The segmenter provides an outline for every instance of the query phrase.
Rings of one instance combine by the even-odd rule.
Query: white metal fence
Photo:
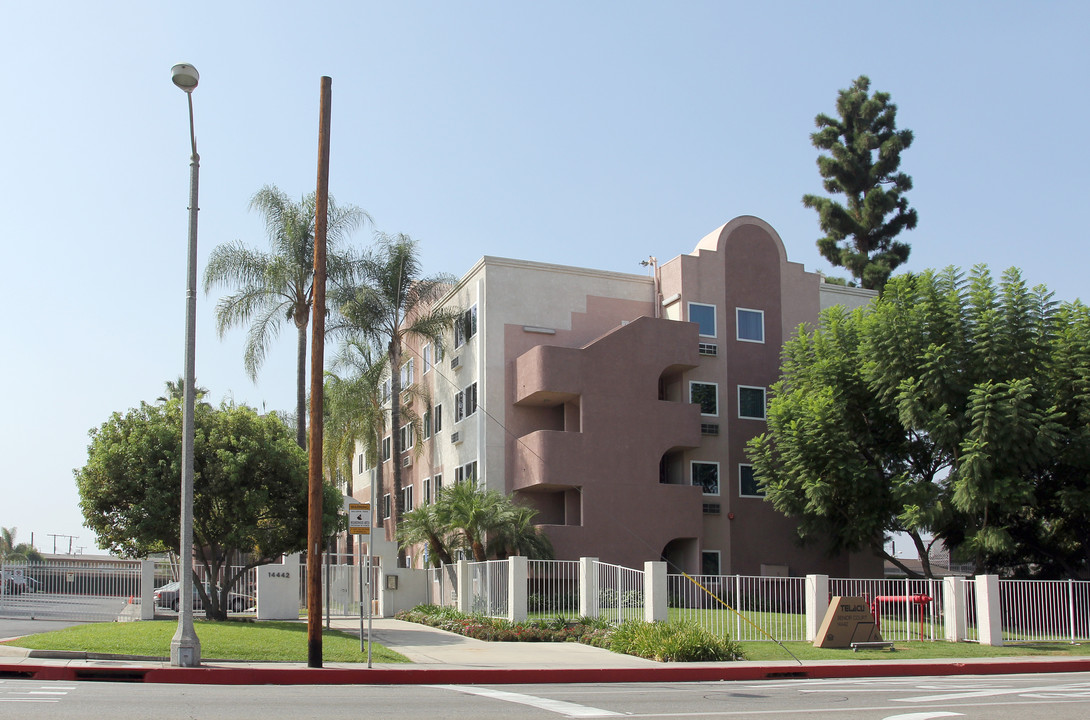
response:
[[[92,561],[58,562],[44,562],[4,563],[0,568],[0,617],[32,617],[42,619],[63,619],[97,621],[117,620],[128,604],[140,600],[141,568],[139,561],[96,562]]]
[[[568,619],[579,618],[579,579],[580,565],[578,560],[528,560],[528,572],[527,601],[529,615],[533,616],[558,617]]]
[[[1070,580],[1042,581],[1025,580],[999,580],[1002,635],[1004,642],[1053,642],[1060,641],[1073,643],[1090,640],[1090,582]]]
[[[471,575],[470,587],[471,595],[470,612],[491,617],[507,617],[509,607],[508,583],[509,573],[509,563],[503,560],[468,563]]]
[[[618,623],[628,620],[642,620],[644,615],[644,571],[596,561],[597,577],[598,611],[597,616]]]
[[[802,641],[806,640],[805,609],[805,578],[746,576],[688,576],[672,573],[668,578],[669,618],[694,623],[717,635],[728,635],[733,639],[743,641],[762,641],[772,639],[783,641]]]

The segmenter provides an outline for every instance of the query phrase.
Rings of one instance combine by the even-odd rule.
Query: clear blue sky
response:
[[[639,260],[690,252],[702,236],[738,214],[758,215],[779,230],[792,260],[835,274],[816,252],[817,221],[799,198],[822,190],[809,137],[817,112],[833,112],[836,92],[864,73],[899,106],[898,122],[917,136],[902,165],[916,183],[908,198],[919,214],[908,269],[987,263],[995,273],[1017,265],[1031,284],[1046,283],[1060,299],[1086,298],[1087,137],[1090,5],[1080,3],[681,2],[373,2],[5,3],[0,38],[2,91],[0,180],[8,317],[0,363],[2,384],[0,524],[52,552],[51,534],[76,535],[75,546],[94,551],[94,537],[82,524],[72,472],[86,461],[87,432],[118,411],[155,399],[182,372],[189,147],[186,96],[170,82],[171,65],[188,61],[202,74],[194,99],[201,166],[200,267],[214,246],[238,239],[264,247],[263,224],[247,207],[251,194],[270,182],[296,198],[315,189],[320,76],[333,77],[331,194],[367,209],[379,229],[417,237],[429,271],[461,274],[484,254],[640,273]],[[214,302],[200,294],[196,377],[215,402],[226,396],[261,408],[287,410],[293,406],[294,342],[287,328],[255,385],[242,372],[242,330],[219,341],[214,331]]]

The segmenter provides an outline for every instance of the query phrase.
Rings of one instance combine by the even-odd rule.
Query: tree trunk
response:
[[[296,432],[296,440],[300,448],[307,450],[306,421],[307,417],[306,410],[306,392],[307,380],[306,373],[307,341],[306,322],[300,324],[297,319],[297,365]]]
[[[400,398],[401,388],[400,370],[402,353],[400,339],[395,333],[388,346],[388,353],[390,361],[391,385],[391,441],[392,451],[391,455],[393,479],[393,503],[392,524],[395,532],[399,521],[404,511],[404,504],[402,494],[402,477],[400,428],[401,424]],[[399,546],[398,553],[398,567],[405,567],[405,550]]]

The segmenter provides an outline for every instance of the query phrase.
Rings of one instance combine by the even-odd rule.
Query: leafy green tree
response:
[[[462,313],[459,309],[437,305],[455,281],[449,276],[424,276],[416,242],[403,233],[395,236],[379,233],[376,237],[377,249],[367,254],[357,265],[358,284],[331,292],[332,303],[338,307],[343,320],[336,328],[385,350],[391,383],[390,423],[392,448],[393,502],[392,522],[395,528],[403,513],[400,429],[403,425],[401,374],[405,342],[409,338],[432,343],[435,348],[443,347],[444,337]]]
[[[229,592],[248,568],[272,562],[282,554],[305,550],[307,537],[307,463],[305,452],[296,446],[287,427],[273,415],[259,416],[252,408],[224,404],[220,409],[197,406],[194,451],[194,547],[197,561],[204,566],[209,578],[219,579],[219,592],[209,597],[195,574],[194,580],[210,618],[225,619]],[[181,469],[182,405],[178,400],[154,405],[145,403],[124,413],[119,412],[90,433],[87,465],[74,472],[86,525],[95,532],[100,546],[127,557],[173,550],[179,546],[179,530]],[[337,525],[341,494],[327,484],[323,504],[323,524],[331,533]],[[239,555],[248,559],[231,574],[226,563]]]
[[[839,308],[825,312],[819,330],[800,334],[785,346],[782,380],[772,388],[768,432],[749,443],[749,454],[769,500],[780,510],[800,520],[800,533],[807,538],[830,537],[832,549],[872,549],[880,555],[887,532],[908,532],[925,558],[922,535],[931,531],[979,568],[1054,575],[1071,574],[1090,567],[1090,498],[1090,433],[1086,430],[1090,412],[1090,312],[1079,302],[1057,305],[1045,287],[1027,288],[1016,270],[1008,270],[997,285],[984,267],[976,267],[967,278],[953,269],[894,277],[873,306],[847,314]]]
[[[821,229],[827,235],[817,241],[820,253],[835,266],[847,268],[862,287],[881,290],[894,269],[907,260],[910,251],[909,244],[894,240],[902,231],[916,228],[917,212],[910,208],[904,193],[912,189],[912,178],[899,170],[901,155],[912,143],[913,132],[896,128],[896,108],[887,92],[870,92],[870,80],[860,75],[849,89],[838,91],[837,119],[821,113],[814,119],[819,131],[810,134],[813,146],[830,154],[819,155],[817,162],[826,192],[844,196],[845,205],[823,196],[808,194],[803,197],[804,206],[817,210]]]
[[[268,253],[246,247],[241,241],[220,245],[212,251],[204,276],[205,293],[220,286],[235,288],[234,292],[221,298],[216,307],[217,329],[221,337],[232,327],[249,323],[244,358],[245,370],[254,381],[272,342],[278,335],[282,321],[291,321],[296,329],[297,353],[296,440],[300,448],[306,448],[306,370],[307,336],[313,289],[315,197],[313,192],[296,203],[275,186],[268,185],[257,191],[249,206],[263,214],[271,247]],[[330,197],[327,216],[327,278],[333,284],[350,281],[353,264],[352,254],[340,248],[347,236],[370,217],[356,206],[339,206]]]

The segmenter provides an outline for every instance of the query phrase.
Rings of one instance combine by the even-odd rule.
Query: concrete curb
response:
[[[186,668],[126,666],[122,667],[85,664],[0,664],[0,678],[70,681],[99,681],[229,685],[454,684],[636,683],[738,681],[888,677],[1021,674],[1030,673],[1090,672],[1090,658],[1085,659],[1039,660],[1013,659],[1009,661],[965,662],[935,661],[826,664],[797,666],[752,664],[580,669],[558,668],[403,668],[215,667]]]

